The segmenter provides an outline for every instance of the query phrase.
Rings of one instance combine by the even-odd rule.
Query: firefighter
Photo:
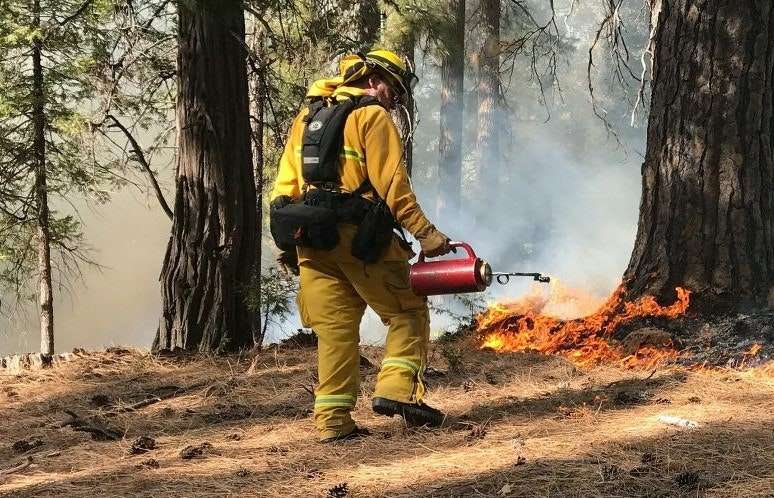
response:
[[[414,295],[409,285],[409,260],[413,255],[409,244],[398,237],[393,229],[404,228],[418,240],[426,257],[440,256],[449,252],[449,238],[428,221],[412,190],[403,158],[402,143],[389,111],[408,95],[417,79],[401,58],[391,51],[377,50],[364,54],[345,56],[340,62],[340,76],[313,82],[307,94],[308,105],[295,118],[282,156],[271,199],[272,232],[283,252],[278,259],[282,265],[301,275],[297,304],[303,325],[314,330],[318,337],[318,385],[315,393],[314,418],[322,443],[362,436],[369,431],[357,427],[350,414],[359,393],[359,326],[366,306],[370,306],[388,327],[385,349],[372,400],[373,411],[388,416],[400,415],[411,425],[441,426],[445,414],[423,403],[425,388],[423,381],[429,338],[429,314],[426,298]],[[335,225],[326,216],[327,212],[336,213]]]

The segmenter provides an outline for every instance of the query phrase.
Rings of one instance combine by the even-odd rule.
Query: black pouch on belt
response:
[[[339,235],[337,227],[337,218],[335,210],[329,207],[320,205],[310,205],[303,203],[292,203],[271,211],[271,231],[278,247],[285,250],[290,247],[306,247],[323,250],[331,250],[339,243]]]
[[[356,232],[352,242],[351,255],[367,263],[375,263],[380,259],[391,242],[393,235],[393,229],[396,225],[394,218],[387,205],[383,200],[379,199],[376,203],[372,203],[368,208]]]

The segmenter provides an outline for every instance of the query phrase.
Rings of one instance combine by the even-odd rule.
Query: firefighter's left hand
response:
[[[433,229],[424,237],[419,239],[422,250],[426,257],[430,258],[445,255],[453,250],[449,244],[450,240],[449,237],[433,227]]]
[[[277,262],[282,269],[287,272],[294,275],[298,276],[300,272],[298,262],[298,256],[296,250],[292,250],[290,251],[285,251],[281,252],[277,258]]]

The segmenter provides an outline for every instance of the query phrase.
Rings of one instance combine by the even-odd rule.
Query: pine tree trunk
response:
[[[240,0],[199,0],[195,2],[179,2],[178,27],[178,88],[177,111],[179,146],[173,228],[162,271],[162,315],[154,349],[180,348],[204,351],[227,351],[252,346],[254,317],[248,308],[244,294],[250,284],[256,259],[256,198],[251,149],[244,17]]]
[[[478,95],[478,113],[477,146],[480,162],[479,167],[481,183],[489,194],[497,195],[497,187],[501,182],[502,175],[499,169],[501,161],[500,152],[500,127],[499,104],[500,80],[499,76],[500,54],[500,0],[482,0],[481,6],[482,12],[482,27],[484,42],[479,64]]]
[[[465,0],[449,0],[447,5],[450,22],[448,36],[442,49],[441,72],[442,85],[441,92],[439,147],[439,181],[440,189],[437,207],[437,217],[453,221],[459,213],[461,196],[462,158],[462,137],[464,62],[464,40]]]
[[[32,114],[34,134],[33,140],[35,167],[35,199],[37,210],[37,230],[39,294],[41,341],[41,353],[48,355],[54,354],[54,327],[52,277],[50,247],[49,208],[47,194],[46,144],[45,137],[46,118],[45,112],[44,77],[42,63],[42,41],[38,33],[33,42],[32,58],[33,62],[33,109]],[[35,29],[40,29],[40,0],[33,0],[33,12],[34,16],[33,25]]]
[[[649,294],[666,301],[672,300],[676,285],[693,290],[692,304],[697,310],[730,311],[772,305],[774,272],[774,150],[772,146],[774,90],[774,8],[769,0],[681,0],[655,3],[658,12],[654,77],[646,157],[642,169],[643,190],[636,243],[624,280],[630,299]]]
[[[253,131],[253,143],[255,168],[256,202],[256,229],[257,235],[255,277],[254,285],[258,287],[255,291],[254,314],[255,320],[253,325],[254,343],[258,348],[263,344],[265,330],[261,322],[261,309],[262,293],[261,284],[262,270],[261,266],[262,256],[263,206],[264,170],[265,106],[267,97],[266,78],[266,70],[264,56],[264,42],[260,33],[256,32],[254,39],[254,51],[258,58],[256,72],[253,83],[254,95],[252,104],[254,108]]]

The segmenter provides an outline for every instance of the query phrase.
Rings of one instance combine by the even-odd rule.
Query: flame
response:
[[[627,367],[647,367],[677,358],[678,354],[671,343],[660,346],[641,346],[633,354],[625,354],[610,338],[617,328],[635,319],[647,317],[675,318],[685,313],[690,303],[690,291],[681,287],[676,288],[677,300],[669,306],[660,306],[653,297],[648,296],[634,302],[623,301],[624,287],[620,285],[606,301],[583,292],[567,288],[557,283],[551,287],[548,296],[534,289],[521,299],[512,302],[495,304],[477,318],[477,328],[482,338],[481,347],[499,351],[535,351],[546,354],[558,354],[567,358],[577,365],[586,366],[606,362],[617,362]]]
[[[754,365],[758,362],[758,355],[763,347],[763,345],[759,343],[753,343],[743,354],[740,364],[741,368]]]
[[[758,355],[763,346],[759,343],[755,343],[747,350],[742,354],[746,357],[754,357]]]

